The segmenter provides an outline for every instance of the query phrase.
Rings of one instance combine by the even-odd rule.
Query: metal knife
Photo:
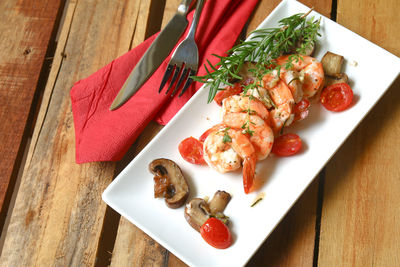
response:
[[[179,6],[177,12],[153,42],[134,68],[130,74],[111,105],[109,110],[115,110],[121,106],[132,96],[138,91],[143,84],[154,72],[158,68],[174,47],[183,33],[188,24],[186,17],[190,6],[193,0],[183,0]]]

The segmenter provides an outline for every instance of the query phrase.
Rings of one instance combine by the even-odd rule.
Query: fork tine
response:
[[[188,69],[185,67],[183,70],[179,80],[176,85],[176,86],[171,95],[172,98],[176,92],[179,88],[186,77],[187,73],[188,73]]]
[[[159,90],[159,94],[161,92],[169,78],[170,78],[172,71],[174,67],[173,65],[169,64],[162,79]]]
[[[179,75],[181,67],[180,69],[180,66],[176,66],[173,76],[173,77],[170,83],[166,92],[165,91],[165,95],[166,93],[167,95],[170,90],[172,86],[175,82]]]
[[[194,70],[190,70],[190,72],[187,80],[186,81],[186,82],[181,92],[178,97],[181,97],[189,87],[193,81],[192,77],[191,79],[190,76],[194,76],[196,73],[196,71]]]

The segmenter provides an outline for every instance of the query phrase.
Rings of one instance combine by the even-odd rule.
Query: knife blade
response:
[[[166,26],[159,34],[136,65],[130,74],[122,87],[118,93],[110,107],[110,110],[114,110],[120,107],[136,93],[144,83],[155,71],[170,53],[187,27],[188,23],[186,16],[190,6],[193,0],[183,0],[179,6],[176,13]]]

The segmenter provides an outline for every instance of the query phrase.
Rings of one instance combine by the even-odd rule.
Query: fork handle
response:
[[[200,15],[201,14],[204,2],[204,0],[197,0],[197,4],[195,10],[195,11],[192,23],[190,27],[189,34],[188,32],[187,38],[195,39],[194,38],[197,27],[199,21]]]

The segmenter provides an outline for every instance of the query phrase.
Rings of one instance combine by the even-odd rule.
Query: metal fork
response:
[[[167,90],[165,93],[166,95],[172,87],[177,79],[179,79],[171,95],[172,98],[186,78],[186,81],[180,94],[179,95],[180,98],[188,88],[193,80],[189,77],[196,75],[198,68],[199,55],[198,57],[198,48],[196,44],[194,39],[197,26],[199,19],[203,6],[204,0],[198,0],[195,11],[192,24],[190,28],[187,36],[178,46],[174,52],[169,62],[168,66],[162,79],[161,84],[159,89],[159,93],[160,93],[169,79],[172,74],[173,76]],[[181,70],[183,66],[183,70]]]

